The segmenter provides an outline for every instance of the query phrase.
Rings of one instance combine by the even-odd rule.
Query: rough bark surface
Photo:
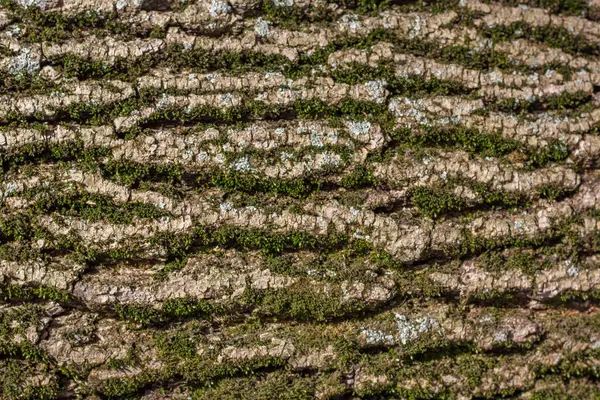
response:
[[[387,0],[0,0],[0,399],[8,399],[560,399],[600,399],[600,3],[596,0],[399,1]]]

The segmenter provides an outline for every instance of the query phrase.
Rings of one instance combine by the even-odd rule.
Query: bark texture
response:
[[[384,0],[0,0],[0,398],[5,399],[545,399],[599,399],[600,393],[600,2],[594,0],[402,1]]]

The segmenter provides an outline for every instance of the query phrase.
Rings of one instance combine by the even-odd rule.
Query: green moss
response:
[[[302,321],[310,321],[325,322],[347,317],[351,315],[362,315],[367,309],[366,303],[357,300],[343,301],[341,295],[325,295],[309,289],[293,290],[288,289],[278,290],[255,290],[251,288],[247,288],[240,303],[250,306],[254,313],[264,317],[268,317],[276,319],[290,319]]]
[[[148,35],[150,38],[161,39],[165,39],[167,34],[167,32],[166,28],[155,25],[151,30]]]
[[[223,248],[236,248],[244,250],[259,250],[267,256],[281,254],[287,251],[309,250],[318,251],[330,251],[335,250],[349,243],[348,237],[340,234],[333,234],[323,237],[318,237],[306,232],[299,231],[283,234],[273,233],[270,229],[248,228],[224,225],[219,227],[201,226],[194,228],[194,233],[187,235],[179,235],[168,233],[159,233],[150,240],[152,244],[162,247],[168,255],[168,260],[177,262],[181,266],[186,255],[193,250],[198,251],[209,249],[217,246]]]
[[[506,54],[490,49],[475,52],[464,46],[443,46],[438,43],[412,39],[400,38],[385,29],[377,29],[364,36],[337,40],[309,54],[301,53],[298,61],[291,61],[286,57],[278,55],[269,55],[257,52],[208,52],[201,49],[187,50],[181,45],[170,45],[162,52],[133,59],[118,58],[110,65],[80,58],[73,55],[63,56],[49,61],[49,64],[55,66],[68,77],[77,77],[81,79],[99,79],[106,78],[133,81],[138,77],[148,73],[151,69],[167,66],[177,70],[192,70],[196,72],[205,72],[222,70],[232,74],[238,74],[250,71],[278,71],[293,79],[311,74],[316,66],[326,64],[329,55],[336,51],[349,48],[368,49],[380,42],[387,42],[393,44],[396,52],[406,52],[419,56],[424,56],[445,62],[462,64],[467,67],[482,70],[498,68],[504,70],[518,70],[524,72],[545,72],[546,66],[534,68],[512,63]],[[401,93],[409,93],[410,88],[415,88],[424,94],[428,89],[438,93],[466,91],[462,85],[434,80],[430,83],[414,76],[408,79],[396,78],[390,81],[390,88]],[[385,68],[381,67],[372,73],[362,66],[355,72],[342,70],[336,75],[342,80],[352,79],[359,80],[385,72]]]
[[[540,111],[551,110],[557,110],[561,115],[570,113],[575,114],[579,114],[583,108],[590,104],[592,97],[590,93],[579,91],[577,92],[563,92],[557,95],[553,95],[548,97],[530,101],[517,99],[504,99],[499,102],[491,104],[487,106],[488,110],[519,114],[523,116]]]
[[[215,307],[203,301],[194,300],[190,298],[179,298],[165,301],[162,306],[162,312],[168,316],[179,318],[192,318],[190,317],[199,318],[208,318],[211,314],[215,312]]]
[[[422,126],[423,132],[418,134],[412,135],[406,130],[398,130],[393,133],[392,138],[400,143],[404,142],[412,146],[458,147],[485,157],[499,157],[519,149],[520,147],[518,143],[510,139],[506,139],[497,133],[485,133],[473,128],[469,128],[459,125],[448,125],[443,127],[429,126]]]
[[[491,206],[515,207],[517,206],[528,207],[529,203],[524,196],[517,193],[505,192],[507,191],[492,189],[491,185],[477,182],[474,182],[468,186],[481,196],[483,204]]]
[[[106,364],[106,365],[109,369],[116,370],[120,370],[128,366],[127,362],[125,360],[121,359],[109,359]]]
[[[29,215],[25,214],[13,214],[5,217],[0,220],[0,241],[5,242],[11,240],[21,240],[30,238],[34,236],[34,230],[32,228]]]
[[[552,200],[557,200],[561,198],[567,194],[571,192],[571,191],[559,186],[552,186],[548,185],[543,187],[540,190],[540,197]]]
[[[129,305],[116,304],[114,307],[115,312],[120,319],[128,321],[144,326],[149,326],[161,323],[164,319],[159,310],[153,308],[149,306]]]
[[[537,248],[560,239],[567,240],[573,235],[569,230],[570,225],[575,221],[572,219],[566,219],[545,234],[534,237],[511,236],[499,239],[493,239],[473,237],[471,233],[467,231],[463,232],[465,240],[456,246],[445,249],[445,253],[449,256],[462,257],[472,254],[477,254],[487,250],[500,250],[513,247],[518,248]],[[581,239],[575,238],[576,242]]]
[[[115,180],[125,185],[132,187],[138,187],[142,182],[153,181],[158,181],[173,184],[181,183],[185,174],[183,167],[177,164],[143,164],[131,161],[111,159],[99,166],[104,176]]]
[[[464,46],[441,46],[435,49],[432,44],[425,44],[424,41],[419,55],[425,56],[431,54],[436,58],[449,63],[457,63],[476,70],[491,70],[495,68],[502,70],[518,70],[522,72],[528,71],[529,68],[512,62],[507,54],[493,49],[488,49],[478,52],[473,52],[471,48]],[[417,45],[417,43],[406,46],[412,47]]]
[[[377,184],[377,179],[373,175],[372,170],[366,166],[358,165],[353,169],[351,173],[346,175],[343,177],[340,185],[347,189],[358,189],[367,187],[371,187]]]
[[[578,382],[577,378],[571,378],[568,383],[554,377],[549,377],[544,383],[539,385],[540,389],[534,389],[530,394],[529,400],[565,400],[591,398],[600,398],[600,391],[595,384],[584,379]]]
[[[231,171],[214,171],[200,174],[195,179],[197,184],[203,187],[208,185],[212,185],[226,189],[250,193],[254,193],[258,192],[263,193],[282,194],[296,198],[304,198],[320,189],[323,183],[323,178],[307,176],[302,178],[289,180],[283,180],[263,178],[253,174],[247,174]]]
[[[489,28],[484,28],[481,32],[495,42],[524,38],[545,44],[550,47],[560,49],[570,54],[577,55],[585,54],[594,55],[600,54],[597,46],[590,42],[583,36],[571,33],[566,28],[547,25],[543,26],[531,26],[523,22],[517,22],[510,25],[499,25]]]
[[[0,354],[4,356],[8,356],[15,359],[32,360],[43,362],[49,362],[50,360],[48,355],[42,350],[38,347],[32,344],[28,340],[23,340],[17,344],[12,343],[0,342]]]
[[[113,307],[116,314],[120,319],[132,322],[143,327],[147,327],[162,324],[174,320],[191,319],[189,318],[202,319],[210,319],[212,314],[219,311],[221,309],[204,301],[190,298],[169,299],[162,304],[160,309],[149,306],[132,304],[131,305],[117,304]]]
[[[366,119],[377,122],[384,127],[390,124],[393,118],[388,112],[387,105],[370,102],[351,99],[344,99],[339,103],[334,105],[321,100],[305,100],[297,101],[294,105],[295,114],[297,118],[306,119],[337,118]]]
[[[277,26],[287,29],[297,29],[304,23],[310,24],[325,23],[329,23],[334,21],[334,15],[324,4],[309,5],[304,7],[300,7],[296,5],[286,6],[275,5],[273,1],[262,1],[260,12],[262,18]]]
[[[457,198],[454,194],[446,190],[439,188],[417,187],[411,191],[411,202],[418,208],[420,212],[432,218],[437,218],[439,215],[455,211],[459,211],[466,206],[465,204],[461,199]]]
[[[481,260],[486,269],[500,273],[509,270],[519,270],[528,275],[533,277],[538,272],[544,269],[551,267],[552,263],[550,261],[541,259],[536,252],[517,252],[516,254],[506,255],[502,252],[494,251],[488,251],[483,254]]]
[[[587,377],[594,379],[600,378],[600,372],[594,365],[600,354],[600,350],[596,349],[595,350],[573,353],[562,358],[557,366],[542,365],[544,364],[533,365],[534,373],[536,377],[542,377],[550,375],[558,375],[568,381],[569,379]]]
[[[98,391],[104,395],[111,399],[115,399],[128,398],[134,395],[141,390],[147,385],[160,379],[151,373],[143,372],[132,378],[109,378],[103,381]]]
[[[116,13],[108,13],[103,15],[93,10],[73,16],[67,16],[57,12],[43,11],[38,6],[19,7],[15,2],[8,0],[2,0],[2,6],[10,12],[11,20],[25,26],[25,34],[22,40],[26,42],[53,42],[73,38],[84,37],[86,33],[102,37],[108,35],[134,35],[129,24],[118,22]]]
[[[534,168],[543,166],[549,163],[556,162],[562,162],[566,160],[569,156],[569,152],[567,146],[563,143],[557,140],[554,140],[540,150],[536,152],[529,152],[528,162],[529,166]]]
[[[416,0],[327,0],[327,2],[351,10],[355,13],[360,14],[376,15],[380,12],[393,9],[394,11],[405,12],[428,12],[434,14],[443,12],[447,12],[451,10],[458,9],[458,1],[454,0],[427,2]]]
[[[269,370],[281,368],[285,365],[285,361],[279,357],[266,356],[254,358],[249,360],[227,361],[220,363],[196,357],[178,365],[174,365],[154,373],[144,372],[134,377],[126,378],[110,378],[102,382],[97,392],[109,398],[130,398],[140,392],[146,387],[152,385],[159,386],[175,380],[184,380],[189,387],[198,388],[212,387],[225,378],[231,378],[259,374],[261,370]]]
[[[22,286],[5,283],[0,283],[0,298],[6,301],[24,301],[49,300],[59,302],[66,302],[70,300],[71,296],[67,291],[51,287],[41,286]]]
[[[600,290],[594,289],[587,291],[580,291],[574,290],[568,289],[570,290],[563,291],[558,298],[559,302],[563,303],[576,302],[582,302],[590,300],[596,302],[600,301]]]
[[[440,360],[467,354],[476,354],[480,351],[476,343],[466,340],[449,340],[441,338],[436,335],[428,335],[431,337],[420,337],[418,341],[412,343],[403,350],[401,355],[397,355],[408,365],[418,365],[424,362]]]
[[[92,79],[104,78],[109,70],[116,71],[118,67],[111,68],[99,61],[87,60],[75,55],[69,54],[55,61],[53,65],[61,69],[65,77],[70,78],[74,77]],[[105,77],[111,77],[110,75]]]
[[[58,398],[59,386],[57,381],[52,375],[51,371],[46,367],[39,368],[39,365],[28,361],[9,359],[0,360],[0,370],[2,373],[2,378],[0,381],[0,397],[7,400],[49,400]],[[26,378],[33,376],[40,376],[40,372],[47,372],[48,380],[47,384]]]
[[[131,224],[134,218],[142,218],[155,219],[171,215],[152,204],[138,202],[116,203],[108,196],[90,193],[84,190],[74,190],[70,188],[60,190],[55,186],[51,189],[46,187],[38,188],[24,192],[22,196],[26,199],[33,201],[32,209],[38,212],[47,214],[54,212],[67,216],[75,216],[91,222],[101,221],[102,220],[117,224]]]
[[[394,72],[394,65],[390,64],[381,64],[374,68],[368,65],[356,63],[352,63],[335,69],[331,73],[331,77],[337,82],[354,85],[379,80],[386,82],[385,88],[389,91],[391,96],[401,96],[416,97],[428,95],[467,95],[474,92],[458,82],[441,80],[434,78],[427,79],[419,75],[415,75],[407,77],[397,76]]]
[[[352,10],[359,13],[367,13],[375,11],[383,10],[388,8],[395,3],[400,3],[399,1],[389,0],[328,0],[328,2],[336,4]]]
[[[588,103],[593,99],[591,93],[586,92],[582,91],[572,92],[567,92],[565,91],[560,94],[549,97],[545,100],[546,108],[552,110],[567,110],[580,108]]]
[[[222,303],[206,302],[189,298],[176,299],[168,301],[162,304],[161,308],[154,308],[150,306],[131,304],[126,305],[120,304],[115,305],[114,310],[119,319],[129,321],[141,327],[159,326],[177,321],[193,319],[200,319],[209,320],[215,316],[220,316],[232,318],[241,314],[251,313],[262,318],[307,321],[326,322],[348,317],[352,315],[363,315],[370,307],[367,303],[357,300],[344,300],[342,293],[323,293],[298,283],[298,286],[281,290],[260,290],[247,286],[242,298],[228,301]],[[181,343],[167,342],[162,341],[165,346],[175,345],[180,348]],[[184,345],[179,351],[188,351]]]
[[[444,96],[457,95],[470,95],[475,91],[468,88],[461,83],[456,81],[448,81],[435,78],[426,79],[419,75],[415,75],[404,78],[396,76],[389,76],[386,87],[392,96],[403,96],[412,97],[432,95]]]
[[[196,354],[196,341],[194,333],[187,330],[186,331],[164,332],[160,331],[155,333],[154,338],[156,345],[161,353],[161,357],[175,357],[181,359],[192,359]]]
[[[42,79],[37,75],[24,72],[16,75],[9,73],[6,71],[0,71],[0,94],[5,95],[18,93],[21,95],[43,93],[49,93],[59,89],[57,84]]]
[[[527,5],[531,7],[548,9],[552,13],[579,16],[588,16],[589,10],[589,2],[586,0],[501,0],[501,3],[505,5],[514,7],[523,4]],[[491,0],[486,0],[488,4]]]
[[[261,371],[267,371],[281,368],[285,366],[285,362],[281,357],[266,356],[262,357],[258,357],[246,360],[232,361],[227,361],[217,364],[210,360],[197,359],[184,364],[180,373],[186,380],[191,387],[211,387],[223,379],[228,378],[244,376],[255,376],[259,375]]]
[[[310,400],[316,397],[315,378],[311,376],[302,376],[285,371],[275,371],[265,376],[261,375],[249,377],[242,377],[222,380],[212,387],[201,388],[193,391],[192,398],[199,400],[231,400],[235,399],[254,400],[272,399],[291,400]],[[332,392],[329,386],[327,391]]]
[[[424,399],[454,399],[466,391],[470,393],[476,392],[487,374],[498,362],[498,358],[489,358],[479,355],[466,354],[444,359],[427,360],[413,365],[403,363],[391,362],[390,358],[397,357],[393,354],[379,356],[377,360],[373,355],[363,368],[375,376],[381,374],[387,377],[386,383],[371,383],[364,385],[357,394],[362,398],[373,399],[385,398]],[[408,382],[414,379],[419,379],[425,382],[438,382],[443,375],[461,376],[467,385],[465,389],[455,392],[450,388],[432,390],[427,387],[404,388],[401,382]],[[498,399],[497,393],[493,392],[489,397]]]
[[[205,72],[217,70],[226,70],[230,73],[235,74],[257,70],[267,70],[282,71],[300,68],[291,63],[286,57],[277,55],[268,55],[263,53],[247,51],[237,53],[227,51],[212,53],[201,49],[187,50],[181,45],[170,45],[162,52],[131,59],[117,57],[110,65],[101,62],[83,58],[70,54],[50,60],[49,64],[55,66],[67,77],[76,77],[80,79],[116,79],[134,82],[139,77],[148,73],[151,69],[168,65],[175,69],[189,69],[199,72]],[[154,34],[163,33],[158,31]]]
[[[78,161],[84,166],[88,167],[96,163],[96,160],[107,155],[109,149],[94,147],[84,148],[84,143],[81,141],[72,141],[58,144],[40,143],[34,143],[21,146],[17,151],[11,152],[7,152],[0,154],[0,162],[4,172],[24,165],[61,162]]]

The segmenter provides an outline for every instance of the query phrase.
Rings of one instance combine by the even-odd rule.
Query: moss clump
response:
[[[425,146],[440,147],[458,147],[485,157],[499,157],[507,154],[520,148],[517,142],[503,137],[497,133],[483,133],[478,130],[473,128],[469,128],[459,125],[450,125],[442,127],[428,126],[422,126],[423,133],[413,134],[407,129],[402,129],[394,131],[390,137],[399,143],[406,143],[411,146],[421,147]]]
[[[124,160],[116,160],[112,159],[107,162],[100,165],[100,169],[103,175],[108,178],[113,179],[125,185],[132,187],[138,187],[142,182],[157,181],[173,184],[181,183],[185,174],[182,166],[175,164],[145,164]]]
[[[21,39],[25,42],[51,42],[80,37],[84,37],[86,33],[101,37],[109,35],[118,36],[130,36],[134,35],[131,25],[119,22],[116,13],[101,14],[93,10],[73,16],[66,16],[60,13],[41,10],[38,6],[34,5],[23,8],[10,0],[3,0],[1,4],[10,14],[12,22],[22,24],[26,27],[25,34]]]
[[[298,72],[307,68],[291,63],[285,56],[273,55],[250,51],[236,52],[225,51],[214,53],[199,49],[187,50],[181,45],[170,45],[161,53],[142,56],[134,59],[129,59],[117,57],[110,65],[105,63],[84,58],[74,55],[67,55],[50,60],[49,64],[54,66],[61,71],[67,77],[76,77],[80,79],[115,79],[133,82],[139,77],[148,73],[151,69],[167,65],[175,69],[191,69],[197,72],[205,72],[217,70],[225,70],[232,75],[257,70],[289,72],[294,71]],[[163,34],[159,30],[154,34]]]
[[[344,99],[339,104],[333,105],[321,100],[303,100],[299,101],[294,104],[295,117],[303,119],[340,118],[364,119],[368,118],[375,121],[384,126],[390,123],[392,118],[387,109],[386,105],[370,102],[351,99]]]
[[[353,10],[358,13],[366,13],[386,9],[395,3],[400,3],[399,1],[389,0],[328,0],[328,2],[336,4]]]
[[[383,64],[373,68],[364,64],[352,63],[343,67],[333,70],[331,74],[332,78],[338,82],[352,85],[379,80],[386,82],[386,88],[392,96],[401,96],[416,97],[430,95],[438,95],[442,96],[451,95],[468,95],[474,91],[469,89],[459,82],[442,80],[435,78],[425,78],[419,75],[404,77],[397,76],[394,72],[394,66],[389,64]]]
[[[568,190],[562,187],[556,186],[552,186],[548,185],[540,188],[540,197],[552,200],[558,200],[562,198],[571,192],[571,190]]]
[[[566,160],[569,156],[569,152],[567,146],[563,143],[557,140],[554,140],[547,145],[547,146],[536,152],[532,152],[529,154],[528,165],[533,168],[540,167],[552,162],[562,162]]]
[[[40,143],[27,144],[19,148],[18,151],[11,152],[7,152],[0,154],[0,161],[3,172],[25,165],[62,162],[75,161],[80,161],[84,166],[88,166],[95,164],[97,159],[106,156],[109,151],[105,148],[93,147],[85,148],[83,142],[75,140],[68,142],[56,144]]]
[[[3,376],[0,382],[0,397],[7,400],[51,400],[58,398],[59,388],[59,383],[48,366],[42,367],[38,364],[28,361],[18,360],[9,358],[0,360],[0,371],[2,371]],[[45,373],[48,377],[48,383],[39,383],[27,378],[33,376],[39,376]]]
[[[584,37],[580,35],[575,35],[563,27],[547,26],[531,26],[523,22],[517,22],[510,25],[498,25],[491,28],[485,28],[482,33],[487,37],[496,42],[524,38],[541,43],[553,48],[558,48],[569,54],[578,55],[584,54],[595,55],[600,54],[597,46],[590,42]]]
[[[450,192],[441,188],[437,188],[417,187],[411,191],[411,202],[418,208],[420,212],[432,218],[436,218],[442,214],[460,210],[465,207],[465,203]]]
[[[197,345],[196,335],[205,334],[201,331],[196,332],[196,329],[187,327],[184,331],[177,330],[175,331],[159,331],[154,334],[154,338],[156,345],[161,353],[161,356],[167,358],[172,357],[182,359],[191,359],[196,355]]]
[[[302,376],[285,371],[276,371],[265,375],[262,374],[258,376],[233,378],[219,381],[214,386],[196,389],[193,393],[193,398],[199,400],[230,399],[243,398],[247,400],[272,399],[291,400],[310,400],[316,398],[315,378],[311,376]],[[332,378],[332,385],[327,388],[330,393],[334,383]]]
[[[539,365],[534,365],[534,373],[536,377],[544,377],[550,375],[558,375],[565,379],[579,378],[588,377],[594,379],[600,378],[600,371],[596,368],[593,365],[600,355],[600,350],[596,349],[593,350],[571,354],[561,359],[557,366]]]
[[[452,248],[445,249],[445,253],[449,256],[462,257],[469,255],[476,254],[489,250],[501,250],[513,247],[518,248],[535,248],[552,243],[563,238],[568,238],[569,234],[569,224],[573,222],[572,220],[566,220],[549,232],[535,237],[526,237],[516,236],[497,239],[491,239],[478,237],[474,237],[467,231],[464,232],[465,240],[458,245]]]
[[[260,356],[251,359],[243,360],[230,360],[220,363],[216,363],[212,360],[203,359],[199,357],[188,361],[182,364],[176,371],[191,387],[198,388],[214,387],[220,380],[245,376],[257,377],[266,372],[281,369],[286,365],[285,360],[280,357],[270,356]]]
[[[582,91],[576,92],[563,92],[560,94],[529,101],[517,99],[504,99],[499,102],[491,104],[487,106],[488,110],[519,114],[523,116],[531,113],[548,110],[557,110],[559,114],[578,113],[585,107],[589,105],[592,98],[591,94]]]
[[[300,7],[296,5],[286,6],[277,5],[272,1],[262,1],[260,12],[262,18],[277,26],[287,29],[296,29],[304,23],[310,24],[327,23],[333,22],[335,17],[333,13],[323,4],[310,5],[307,7]]]
[[[129,321],[144,327],[162,324],[172,320],[178,320],[194,318],[210,319],[212,314],[220,309],[204,301],[190,298],[179,298],[165,301],[162,305],[160,309],[149,306],[141,305],[131,305],[115,304],[114,310],[118,317],[123,320]]]
[[[539,257],[537,252],[524,250],[511,254],[505,254],[499,251],[488,251],[481,255],[481,260],[486,269],[500,273],[509,270],[519,270],[528,275],[533,277],[538,272],[552,266],[552,262],[547,259],[543,259]]]
[[[5,242],[13,240],[22,240],[34,237],[35,231],[31,224],[30,216],[27,214],[21,213],[23,214],[16,214],[7,216],[0,220],[0,242]]]
[[[168,260],[179,261],[193,250],[199,251],[217,246],[224,248],[236,248],[244,250],[259,250],[266,255],[278,255],[286,251],[310,250],[331,251],[342,247],[350,242],[347,236],[335,233],[325,237],[318,237],[306,232],[301,231],[278,234],[266,229],[237,227],[224,225],[219,227],[199,226],[195,228],[193,233],[188,235],[177,235],[169,233],[159,233],[151,239],[151,243],[162,247],[168,254]]]
[[[40,286],[22,286],[6,283],[0,283],[0,297],[5,301],[10,301],[29,302],[45,300],[60,302],[68,302],[73,297],[66,291],[52,287]]]
[[[98,391],[110,399],[115,399],[128,398],[136,394],[146,386],[154,382],[158,383],[160,381],[160,377],[150,373],[145,373],[143,372],[132,378],[110,378],[103,381]]]
[[[41,213],[49,213],[56,212],[62,215],[75,216],[93,222],[102,220],[117,224],[131,224],[134,218],[143,218],[154,219],[171,215],[152,204],[137,202],[129,202],[121,204],[117,204],[108,196],[90,193],[83,190],[66,189],[58,191],[56,186],[51,190],[45,187],[38,190],[31,190],[23,194],[24,198],[33,201],[32,209]]]
[[[531,7],[548,9],[552,13],[579,16],[589,16],[590,9],[589,6],[589,1],[585,0],[501,0],[501,3],[507,6],[515,7],[524,4]],[[491,1],[487,0],[485,1],[489,3]]]
[[[512,193],[501,190],[495,190],[490,185],[477,182],[471,184],[472,189],[481,196],[482,203],[489,206],[493,206],[514,207],[519,206],[526,207],[530,204],[523,195],[516,193]]]
[[[6,71],[0,71],[0,94],[4,95],[7,94],[13,94],[18,93],[22,95],[29,94],[48,93],[60,88],[57,84],[42,79],[37,75],[24,72],[17,75],[9,73]]]
[[[353,169],[351,173],[346,175],[343,177],[340,185],[347,189],[358,189],[367,187],[371,187],[377,185],[378,181],[373,175],[372,170],[368,166],[358,165]]]
[[[48,355],[42,350],[38,347],[32,344],[26,340],[22,340],[19,344],[12,343],[0,342],[0,355],[14,359],[38,361],[41,362],[49,363],[50,359]]]
[[[106,380],[95,391],[111,399],[129,398],[140,392],[146,387],[152,385],[159,386],[175,380],[186,382],[187,386],[197,389],[213,387],[221,380],[244,376],[258,375],[263,371],[269,371],[279,369],[285,366],[285,361],[279,357],[266,356],[247,360],[227,361],[219,363],[199,357],[194,357],[186,361],[175,364],[156,372],[145,372],[130,378],[110,378]]]
[[[283,290],[256,290],[249,288],[245,292],[240,304],[250,307],[256,315],[277,319],[290,319],[302,321],[311,321],[324,322],[331,321],[352,315],[359,315],[367,311],[367,304],[359,300],[343,301],[341,295],[326,295],[309,289],[301,288],[294,290],[287,289]]]
[[[406,12],[429,12],[433,14],[450,11],[449,10],[458,8],[458,1],[454,0],[450,0],[441,2],[436,1],[432,2],[427,2],[416,0],[327,0],[327,2],[342,7],[349,9],[358,14],[364,14],[375,15],[379,12],[391,9]]]
[[[309,195],[321,189],[323,182],[322,178],[309,176],[298,179],[289,180],[267,179],[261,177],[253,174],[247,174],[230,171],[215,171],[210,173],[203,173],[196,177],[196,183],[201,186],[212,185],[231,190],[240,191],[248,193],[254,193],[258,192],[262,193],[281,194],[297,198],[305,198]]]

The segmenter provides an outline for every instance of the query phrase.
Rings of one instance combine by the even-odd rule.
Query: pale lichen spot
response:
[[[439,323],[436,319],[426,316],[417,318],[410,322],[407,317],[401,314],[395,313],[395,318],[397,323],[397,327],[402,344],[405,345],[409,342],[416,339],[421,335],[433,331],[441,331],[442,329]]]
[[[269,23],[270,22],[266,21],[259,17],[256,22],[255,26],[254,27],[255,32],[261,37],[263,37],[268,36],[270,32]]]
[[[232,10],[230,5],[225,1],[219,0],[212,0],[209,8],[209,12],[211,16],[216,18],[217,17],[221,15],[225,15],[231,13]]]
[[[224,202],[220,204],[219,207],[222,212],[228,212],[234,209],[233,204],[234,203],[228,202]]]
[[[234,168],[236,171],[247,172],[252,170],[250,162],[248,156],[245,156],[235,161],[237,162],[234,163]]]
[[[37,72],[40,68],[40,62],[38,57],[28,48],[22,48],[17,55],[13,57],[9,66],[9,72],[14,75],[22,74],[24,73],[31,74]]]
[[[353,136],[360,136],[368,134],[370,129],[371,129],[371,123],[368,121],[347,121],[346,124],[348,128],[348,129]]]
[[[361,335],[365,336],[367,344],[385,344],[390,345],[394,343],[394,336],[390,334],[386,334],[378,330],[365,329],[361,330]]]

